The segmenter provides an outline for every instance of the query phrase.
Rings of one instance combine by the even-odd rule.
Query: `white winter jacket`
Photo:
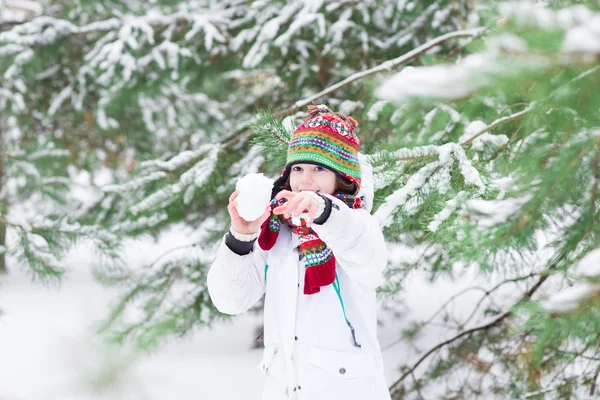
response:
[[[266,377],[262,400],[390,400],[385,378],[380,348],[377,338],[376,303],[375,288],[379,285],[387,262],[384,238],[376,220],[365,209],[353,210],[336,198],[329,196],[332,202],[331,213],[323,225],[313,224],[312,228],[333,251],[337,261],[336,270],[340,284],[322,287],[318,294],[303,295],[304,269],[297,247],[299,238],[283,225],[275,246],[268,252],[262,251],[256,241],[250,254],[241,256],[232,251],[223,240],[215,260],[209,271],[207,280],[209,293],[215,306],[225,314],[237,314],[246,311],[265,294],[264,321],[264,355],[259,367]],[[346,318],[354,326],[356,341],[361,347],[355,345]],[[363,171],[363,189],[369,190],[365,178]],[[372,193],[366,204],[370,208]]]

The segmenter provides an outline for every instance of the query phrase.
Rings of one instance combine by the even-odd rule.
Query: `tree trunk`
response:
[[[6,199],[3,194],[4,183],[6,179],[4,175],[4,155],[0,154],[0,212],[0,216],[4,216],[7,212],[7,204]],[[0,249],[5,248],[6,244],[6,225],[0,221]],[[7,272],[5,252],[0,251],[0,274],[4,274]],[[4,129],[3,120],[0,115],[0,153],[4,150],[5,149],[4,142],[3,127]]]

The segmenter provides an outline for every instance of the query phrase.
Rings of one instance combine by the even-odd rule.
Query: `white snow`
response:
[[[487,124],[484,122],[479,120],[475,120],[470,123],[469,124],[465,129],[465,133],[459,138],[459,142],[461,142],[461,143],[470,139],[478,133],[484,129],[487,128]]]
[[[257,145],[253,145],[242,158],[237,162],[231,165],[229,172],[232,175],[244,175],[252,173],[257,173],[260,167],[264,163],[264,158],[261,154],[263,148]]]
[[[38,1],[20,0],[2,0],[0,3],[0,22],[23,22],[41,14],[42,12],[42,6]]]
[[[509,52],[518,53],[522,53],[527,52],[528,48],[527,43],[517,35],[510,33],[503,33],[496,36],[489,37],[484,39],[486,43],[486,50],[492,54],[500,56],[504,53]]]
[[[466,127],[464,135],[459,138],[459,142],[462,143],[473,138],[474,136],[479,135],[469,143],[472,149],[478,151],[483,151],[487,145],[494,149],[504,145],[510,140],[506,135],[494,135],[487,132],[480,134],[484,129],[488,128],[487,124],[479,120],[477,120],[472,122]]]
[[[367,119],[370,121],[376,121],[378,118],[379,114],[388,102],[386,101],[377,101],[376,103],[371,106],[367,114]]]
[[[388,227],[393,221],[393,216],[398,207],[406,203],[409,197],[414,195],[425,183],[427,179],[431,176],[440,165],[440,162],[436,161],[424,166],[411,176],[405,185],[388,196],[386,198],[383,204],[377,210],[374,215],[381,227]]]
[[[585,278],[596,279],[600,278],[600,249],[594,249],[585,255],[572,269],[575,275]]]
[[[376,91],[378,97],[388,100],[404,100],[410,97],[426,97],[446,99],[460,99],[468,96],[477,89],[486,85],[488,81],[484,74],[501,68],[493,65],[485,55],[474,54],[467,57],[461,63],[454,65],[442,65],[419,67],[407,67],[383,83]]]
[[[116,291],[95,283],[89,269],[93,261],[93,253],[79,249],[69,255],[68,262],[73,271],[60,287],[35,284],[15,271],[5,277],[0,277],[2,292],[0,323],[0,372],[2,379],[0,398],[24,400],[99,400],[168,399],[189,400],[200,399],[223,400],[238,398],[259,398],[264,379],[256,367],[261,359],[261,349],[250,349],[255,328],[260,324],[261,317],[249,314],[237,318],[231,322],[220,323],[212,329],[204,328],[198,329],[188,338],[173,340],[154,353],[142,354],[129,346],[119,347],[105,343],[95,332],[96,325],[106,317],[111,305],[115,301]],[[127,253],[128,262],[137,264],[156,257],[168,246],[176,247],[176,241],[186,240],[183,234],[173,236],[158,243],[132,243]]]
[[[581,25],[569,29],[566,33],[562,45],[562,50],[567,53],[579,53],[600,54],[600,12],[592,18]]]
[[[573,266],[570,269],[574,276],[582,280],[572,286],[551,296],[541,304],[546,309],[553,312],[567,312],[574,309],[586,299],[599,293],[600,291],[600,283],[597,282],[600,277],[600,249],[594,249],[588,253]]]
[[[95,255],[83,246],[71,251],[66,261],[71,272],[60,287],[35,284],[15,270],[0,279],[2,293],[0,323],[0,375],[2,379],[0,398],[20,400],[113,400],[162,399],[201,400],[259,399],[265,378],[256,367],[262,356],[262,349],[252,349],[251,344],[263,317],[248,313],[217,324],[212,328],[199,328],[185,339],[173,339],[149,355],[138,352],[130,346],[118,347],[105,343],[95,332],[98,323],[104,319],[116,298],[117,291],[94,282],[90,269]],[[472,285],[492,286],[498,277],[482,279],[472,275],[463,275],[455,281],[446,280],[430,283],[426,273],[416,271],[407,277],[407,284],[401,295],[405,300],[401,318],[391,310],[380,309],[378,335],[383,351],[387,385],[398,379],[398,363],[412,363],[426,350],[454,333],[450,330],[433,325],[419,335],[416,346],[396,341],[413,320],[425,321],[451,296]],[[124,262],[135,268],[147,265],[164,252],[189,241],[189,231],[173,230],[160,236],[158,241],[128,241],[125,245]],[[465,319],[480,295],[476,290],[461,295],[448,309]],[[389,251],[390,259],[399,262],[420,259],[419,249],[394,246]],[[513,299],[515,286],[507,285],[507,290],[499,292],[494,301],[504,304]],[[421,373],[429,366],[427,361],[415,373]]]
[[[60,158],[69,157],[70,155],[69,150],[60,149],[42,149],[27,156],[28,160],[36,160],[42,158]]]
[[[556,312],[567,312],[577,307],[584,299],[594,295],[600,291],[600,285],[587,283],[583,283],[581,284],[577,284],[552,296],[548,299],[542,302],[542,306],[549,311]]]
[[[528,202],[531,198],[529,195],[518,198],[512,198],[501,200],[494,200],[472,199],[467,201],[464,206],[463,209],[471,221],[475,222],[478,227],[490,227],[505,222],[513,215],[520,210],[522,206]]]
[[[240,192],[235,201],[237,211],[244,220],[249,221],[255,221],[263,214],[271,199],[271,194],[274,182],[272,179],[266,177],[261,173],[252,173],[246,175],[237,182],[236,189]]]
[[[160,171],[156,171],[150,173],[146,175],[141,176],[122,184],[112,184],[101,187],[104,192],[125,192],[139,189],[149,183],[162,179],[167,178],[167,173]]]
[[[510,19],[521,26],[528,25],[533,25],[548,29],[552,29],[561,28],[566,29],[591,19],[594,13],[590,9],[583,5],[576,5],[569,7],[564,7],[559,10],[555,10],[548,8],[541,2],[524,1],[500,2],[499,9],[501,18]]]
[[[447,201],[444,209],[434,216],[433,220],[429,223],[428,228],[430,231],[435,232],[444,221],[449,218],[452,213],[456,210],[467,197],[468,193],[464,191],[460,191],[455,197]]]

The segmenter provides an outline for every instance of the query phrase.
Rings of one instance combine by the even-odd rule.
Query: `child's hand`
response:
[[[234,191],[229,199],[228,210],[231,220],[231,225],[234,230],[242,234],[253,234],[259,231],[262,225],[269,217],[271,213],[270,205],[268,205],[264,213],[257,220],[253,221],[247,221],[242,218],[239,214],[236,208],[236,204],[235,200],[239,194],[238,190]]]
[[[309,218],[305,218],[307,223],[307,227],[311,226],[315,217],[315,215],[319,208],[319,203],[311,195],[306,192],[294,192],[283,190],[276,195],[276,199],[281,200],[283,197],[289,201],[277,207],[273,211],[273,213],[278,215],[283,214],[285,218],[290,218],[290,216],[298,217],[303,213],[307,213]]]

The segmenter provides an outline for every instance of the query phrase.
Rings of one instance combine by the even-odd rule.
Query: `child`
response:
[[[354,132],[356,121],[324,106],[309,106],[309,116],[293,133],[288,150],[287,164],[281,176],[275,181],[271,204],[258,220],[250,222],[243,220],[236,211],[235,202],[237,191],[230,196],[228,209],[231,219],[231,228],[222,243],[207,278],[208,289],[214,305],[223,313],[236,314],[246,311],[265,294],[264,319],[264,355],[259,367],[266,376],[262,400],[383,400],[390,399],[384,376],[383,363],[376,333],[376,303],[375,288],[379,285],[387,259],[384,239],[380,228],[369,212],[373,196],[372,182],[361,181],[361,172],[370,172],[368,165],[359,162],[359,141]]]

